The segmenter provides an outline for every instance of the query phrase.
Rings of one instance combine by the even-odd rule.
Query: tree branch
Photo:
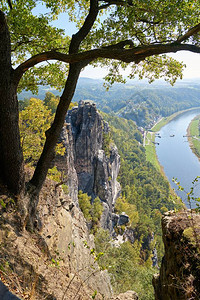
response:
[[[129,48],[133,48],[134,46],[134,44],[132,40],[124,40],[126,41],[122,41],[116,44],[111,45],[102,47],[104,49],[112,49],[110,50],[115,49],[124,49],[125,46],[129,46]]]
[[[81,62],[76,64],[71,64],[70,67],[68,76],[63,93],[60,98],[60,100],[56,112],[54,120],[50,128],[46,132],[46,139],[44,147],[42,153],[38,162],[33,176],[30,182],[31,185],[35,187],[37,192],[39,192],[46,177],[50,164],[54,157],[54,151],[55,147],[60,135],[61,130],[64,124],[65,117],[69,106],[74,94],[77,83],[81,70],[84,66]]]
[[[102,1],[104,2],[108,2],[104,4],[102,4],[99,8],[99,10],[108,8],[109,6],[114,5],[121,6],[125,6],[129,5],[128,2],[129,1],[117,0],[108,0],[106,1]]]
[[[7,0],[7,2],[11,11],[12,7],[13,9],[12,4],[10,0]]]
[[[89,13],[87,16],[83,25],[77,33],[72,36],[72,38],[69,49],[69,54],[76,53],[77,53],[80,45],[84,38],[87,36],[91,29],[97,17],[99,11],[98,6],[98,0],[90,0],[90,8]]]
[[[162,44],[146,45],[137,47],[133,47],[132,41],[124,41],[117,44],[97,49],[87,51],[79,53],[70,54],[66,54],[54,51],[50,51],[39,54],[32,57],[23,63],[15,69],[14,73],[14,77],[17,83],[21,79],[22,75],[30,68],[42,62],[49,60],[57,60],[66,63],[74,63],[83,62],[83,64],[89,64],[90,62],[99,58],[104,58],[120,60],[128,63],[133,62],[137,63],[152,55],[156,55],[184,50],[196,53],[200,53],[200,47],[194,45],[186,44],[172,43],[166,44]],[[130,48],[126,49],[125,50],[124,46],[129,44]]]
[[[200,30],[200,23],[190,29],[183,35],[178,38],[176,42],[179,43],[180,43],[186,40],[190,37],[199,32]]]

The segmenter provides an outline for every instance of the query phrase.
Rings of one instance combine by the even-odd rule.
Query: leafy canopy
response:
[[[21,142],[25,161],[32,164],[35,164],[41,154],[45,141],[45,133],[49,128],[53,120],[54,116],[49,108],[45,105],[44,101],[34,98],[30,98],[29,105],[25,107],[26,108],[19,113],[20,123]],[[65,150],[61,143],[58,143],[56,147],[56,154],[64,155]]]
[[[6,14],[11,35],[13,67],[20,66],[23,76],[20,82],[19,90],[24,88],[37,91],[37,84],[48,84],[57,88],[63,87],[68,73],[68,63],[75,61],[69,55],[69,50],[71,38],[65,35],[64,29],[57,28],[52,25],[54,20],[59,18],[60,13],[66,13],[66,27],[68,20],[75,22],[78,31],[81,27],[76,52],[76,61],[87,60],[86,64],[109,66],[107,81],[111,84],[115,81],[124,81],[119,70],[126,68],[130,63],[130,79],[138,73],[140,78],[146,76],[151,81],[161,76],[172,83],[181,73],[183,65],[171,58],[167,57],[164,53],[187,50],[199,53],[200,8],[199,1],[193,0],[188,1],[168,0],[161,1],[155,0],[140,1],[136,0],[129,1],[125,0],[78,0],[65,0],[59,1],[45,0],[40,2],[32,0],[12,0],[12,9],[9,8],[8,1],[3,0],[1,9]],[[30,64],[21,66],[27,59],[36,55],[40,56]],[[41,12],[36,15],[35,10],[40,4]],[[48,57],[39,54],[48,52]],[[41,65],[41,61],[48,61]],[[59,53],[64,54],[64,56],[57,55]]]
[[[187,1],[181,1],[177,0],[167,1],[150,0],[146,1],[124,0],[91,0],[51,1],[45,0],[40,2],[32,0],[3,0],[0,13],[2,32],[2,44],[4,48],[3,55],[10,58],[10,51],[9,32],[11,37],[12,59],[12,70],[9,62],[3,58],[7,63],[12,76],[11,81],[14,93],[18,90],[25,88],[37,92],[37,84],[47,84],[59,88],[64,87],[56,112],[54,120],[47,134],[43,150],[30,183],[39,191],[45,179],[52,158],[53,158],[55,146],[62,128],[68,108],[73,97],[81,70],[89,64],[106,66],[110,69],[107,78],[109,85],[116,81],[125,81],[120,73],[120,68],[125,69],[129,64],[130,68],[130,77],[133,78],[137,72],[141,78],[145,76],[152,80],[159,77],[164,77],[172,83],[181,73],[183,65],[164,56],[168,53],[184,50],[200,53],[199,40],[200,25],[199,20],[200,16],[198,1],[193,0]],[[60,12],[66,13],[71,21],[76,22],[78,32],[70,37],[65,35],[64,30],[56,28],[51,23],[58,17]],[[7,173],[7,181],[18,191],[23,185],[18,184],[23,180],[21,174],[21,164],[16,164],[17,171],[8,171],[17,175],[20,179],[16,181]],[[19,134],[16,117],[16,124],[9,121],[12,133],[16,127],[15,147],[11,151],[17,162],[15,153],[20,153],[19,144]],[[38,4],[46,6],[47,11],[36,14],[34,9]],[[1,141],[7,148],[7,139]],[[2,118],[6,118],[2,109]],[[18,114],[17,108],[13,114]],[[8,103],[13,102],[9,99]]]

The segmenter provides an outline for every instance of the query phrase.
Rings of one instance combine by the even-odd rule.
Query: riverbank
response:
[[[198,109],[200,107],[194,107],[196,108],[192,108],[185,110],[180,111],[173,114],[167,117],[164,117],[160,119],[160,121],[155,124],[150,130],[145,132],[144,136],[145,136],[144,140],[144,144],[143,144],[146,150],[146,156],[147,160],[153,164],[156,168],[158,170],[163,174],[163,169],[158,160],[155,147],[155,134],[164,126],[176,117],[188,111],[190,111]],[[200,147],[199,149],[199,158],[200,156]]]
[[[200,134],[199,129],[200,115],[198,115],[191,121],[187,129],[187,133],[189,144],[190,147],[193,152],[198,158],[200,161]]]
[[[146,152],[146,157],[147,161],[151,162],[157,170],[161,172],[162,174],[162,168],[158,160],[156,152],[155,144],[155,134],[156,133],[148,131],[150,132],[146,132],[146,134],[145,145],[144,145]]]
[[[166,177],[164,173],[163,168],[160,164],[157,157],[155,145],[155,136],[161,128],[171,121],[174,118],[180,114],[188,110],[186,110],[184,111],[177,112],[167,117],[162,117],[150,130],[145,132],[144,135],[144,142],[143,146],[145,147],[146,153],[146,157],[147,161],[151,162],[158,171],[161,172],[162,175]]]
[[[185,113],[189,111],[192,111],[200,108],[193,108],[191,109],[190,109],[182,111],[175,113],[168,117],[164,118],[163,118],[156,124],[152,127],[150,131],[146,132],[145,147],[146,153],[146,157],[148,161],[152,163],[155,167],[167,180],[168,182],[168,179],[164,171],[163,167],[158,160],[158,159],[156,151],[155,142],[158,142],[163,141],[158,138],[155,141],[156,133],[158,137],[160,129],[172,120],[178,116]],[[173,191],[171,188],[171,194],[175,195],[174,189]],[[200,155],[200,144],[199,146],[199,157]]]
[[[155,138],[157,133],[159,136],[158,132],[161,128],[178,115],[178,113],[176,113],[166,118],[161,118],[159,122],[158,122],[152,127],[150,131],[146,131],[144,135],[145,136],[144,140],[144,144],[146,155],[147,162],[148,161],[153,164],[154,167],[161,173],[164,178],[168,181],[168,179],[164,171],[163,167],[160,163],[157,156],[155,144]],[[171,188],[171,184],[170,186],[170,192],[172,196],[176,198],[177,196],[173,189]]]
[[[188,111],[190,111],[195,110],[200,108],[200,107],[195,107],[193,108],[192,108],[180,111],[173,114],[167,117],[164,117],[160,119],[160,121],[155,124],[151,129],[151,131],[156,132],[157,132],[164,126],[177,116],[182,114]]]

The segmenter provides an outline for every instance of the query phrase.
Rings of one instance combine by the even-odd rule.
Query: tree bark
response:
[[[68,77],[65,86],[64,90],[57,108],[55,118],[53,123],[50,129],[46,133],[46,141],[44,146],[43,151],[38,162],[33,176],[30,182],[32,187],[34,186],[36,191],[39,192],[44,182],[47,175],[48,170],[53,159],[55,154],[55,147],[60,135],[65,119],[67,111],[74,94],[79,76],[82,68],[86,66],[92,59],[88,58],[79,62],[70,64]],[[87,16],[83,25],[76,34],[72,36],[72,38],[69,49],[69,54],[78,53],[78,50],[81,43],[90,31],[95,21],[98,14],[98,0],[90,0],[90,8],[88,16]]]
[[[17,91],[17,87],[13,81],[13,72],[11,64],[11,46],[9,32],[6,21],[5,16],[1,10],[0,13],[0,180],[2,184],[8,187],[8,189],[16,195],[23,189],[24,183],[23,157],[22,150],[20,144],[20,138],[18,120],[19,113],[18,110]]]
[[[59,102],[56,113],[54,121],[50,129],[46,133],[46,141],[44,146],[43,151],[38,162],[33,176],[30,182],[30,184],[34,186],[38,192],[39,192],[45,180],[48,170],[53,159],[55,154],[55,147],[60,135],[60,133],[64,124],[65,119],[68,108],[73,97],[81,70],[83,66],[79,63],[80,64],[74,64],[70,65],[69,73],[64,90]]]

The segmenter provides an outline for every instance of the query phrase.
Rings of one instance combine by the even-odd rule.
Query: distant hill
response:
[[[158,118],[162,116],[167,116],[177,111],[194,107],[200,106],[200,79],[192,80],[179,80],[174,87],[163,81],[159,80],[152,84],[148,84],[147,81],[130,80],[125,84],[115,83],[107,92],[103,85],[104,81],[100,79],[82,78],[79,79],[76,91],[74,96],[73,101],[86,100],[91,100],[95,102],[98,108],[107,113],[133,120],[137,123],[138,126],[147,127],[151,127]],[[56,95],[60,94],[59,92],[46,86],[39,88],[38,98],[44,99],[45,93],[49,90]],[[18,95],[19,99],[30,98],[33,94],[30,92],[23,92]]]

